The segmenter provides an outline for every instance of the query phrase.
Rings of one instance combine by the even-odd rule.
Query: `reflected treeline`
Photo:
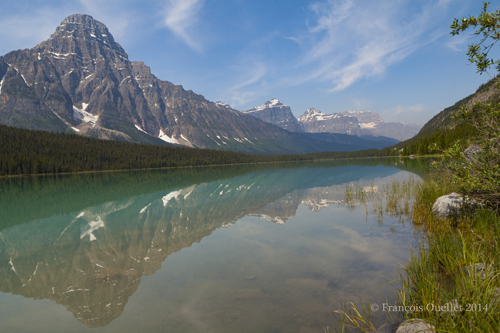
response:
[[[327,168],[352,165],[374,166],[378,165],[391,166],[421,175],[426,172],[429,162],[425,159],[374,158],[372,159],[351,159],[331,161],[286,163],[197,168],[187,168],[123,172],[78,174],[68,175],[30,177],[20,177],[0,179],[0,216],[10,216],[0,220],[0,230],[16,224],[80,210],[86,207],[97,205],[103,202],[112,201],[170,188],[184,187],[203,182],[208,182],[237,176],[261,170],[292,169],[308,167],[321,168]]]
[[[395,166],[403,169],[409,167],[397,159],[365,160],[277,165],[257,165],[237,167],[165,170],[104,174],[92,174],[51,178],[22,178],[5,180],[1,186],[1,215],[6,221],[0,235],[0,290],[34,299],[47,298],[67,307],[79,321],[90,327],[100,327],[108,324],[122,313],[131,295],[137,290],[142,276],[154,274],[169,255],[197,242],[219,228],[229,226],[242,217],[252,215],[282,224],[294,214],[299,204],[304,203],[312,210],[317,211],[344,199],[345,184],[362,180],[368,184],[377,178],[388,177],[400,171]]]

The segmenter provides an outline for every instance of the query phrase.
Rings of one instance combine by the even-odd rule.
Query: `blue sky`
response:
[[[474,66],[468,64],[466,53],[468,44],[474,39],[468,34],[451,37],[449,28],[453,19],[481,13],[482,1],[442,0],[438,1],[414,0],[377,1],[363,0],[263,0],[109,0],[105,1],[89,0],[20,0],[0,3],[0,56],[16,49],[30,48],[47,39],[65,17],[77,13],[89,14],[106,25],[116,40],[122,45],[132,61],[144,61],[158,78],[179,84],[213,101],[222,100],[240,111],[259,105],[274,97],[292,108],[293,113],[299,117],[309,106],[330,113],[352,110],[369,110],[379,113],[385,121],[398,121],[406,123],[424,123],[443,109],[472,93],[491,77],[477,74]],[[500,1],[491,1],[491,9],[500,9]]]

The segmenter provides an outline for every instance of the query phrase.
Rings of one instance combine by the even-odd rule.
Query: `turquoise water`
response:
[[[376,215],[362,207],[351,210],[345,204],[345,185],[375,186],[410,177],[415,170],[397,160],[339,162],[195,169],[165,170],[8,179],[0,180],[0,322],[4,332],[81,332],[86,331],[133,332],[322,332],[328,326],[332,333],[337,324],[331,313],[344,303],[363,299],[372,303],[395,302],[394,288],[385,283],[396,278],[399,266],[409,258],[411,244],[415,243],[411,227],[402,225],[387,216],[380,226]],[[380,313],[376,321],[382,323],[384,314]]]

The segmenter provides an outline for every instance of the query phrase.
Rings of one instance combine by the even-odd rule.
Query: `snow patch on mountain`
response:
[[[138,130],[143,132],[147,134],[147,132],[145,131],[140,127],[136,124],[133,125],[138,129]]]
[[[177,139],[174,138],[174,136],[170,137],[167,135],[160,129],[160,134],[159,132],[158,138],[169,143],[180,144]]]
[[[231,108],[229,104],[224,102],[218,101],[214,103],[219,106],[221,106],[227,108]]]
[[[359,123],[360,127],[363,129],[367,128],[371,129],[375,128],[375,126],[379,123],[371,122],[369,123]]]
[[[310,108],[306,110],[306,111],[302,116],[298,118],[298,122],[302,122],[319,121],[333,119],[341,117],[337,114],[326,114],[320,111],[313,108]]]
[[[0,93],[1,95],[1,91],[5,76],[5,74],[0,81]]]
[[[75,106],[73,106],[73,117],[74,119],[78,119],[84,122],[90,123],[92,127],[95,127],[97,121],[99,116],[98,115],[94,115],[86,111],[85,111],[88,105],[89,104],[83,103],[82,102],[82,107],[81,109]]]

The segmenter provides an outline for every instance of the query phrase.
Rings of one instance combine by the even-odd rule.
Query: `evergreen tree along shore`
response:
[[[387,156],[393,153],[389,148],[380,150],[374,149],[352,152],[328,152],[299,155],[252,155],[234,152],[227,152],[215,150],[178,147],[163,147],[154,145],[136,144],[90,138],[72,134],[56,133],[37,130],[30,130],[0,125],[0,176],[19,175],[69,173],[76,172],[157,168],[192,166],[225,165],[234,164],[282,162],[287,161],[307,161],[323,159],[382,156]]]

